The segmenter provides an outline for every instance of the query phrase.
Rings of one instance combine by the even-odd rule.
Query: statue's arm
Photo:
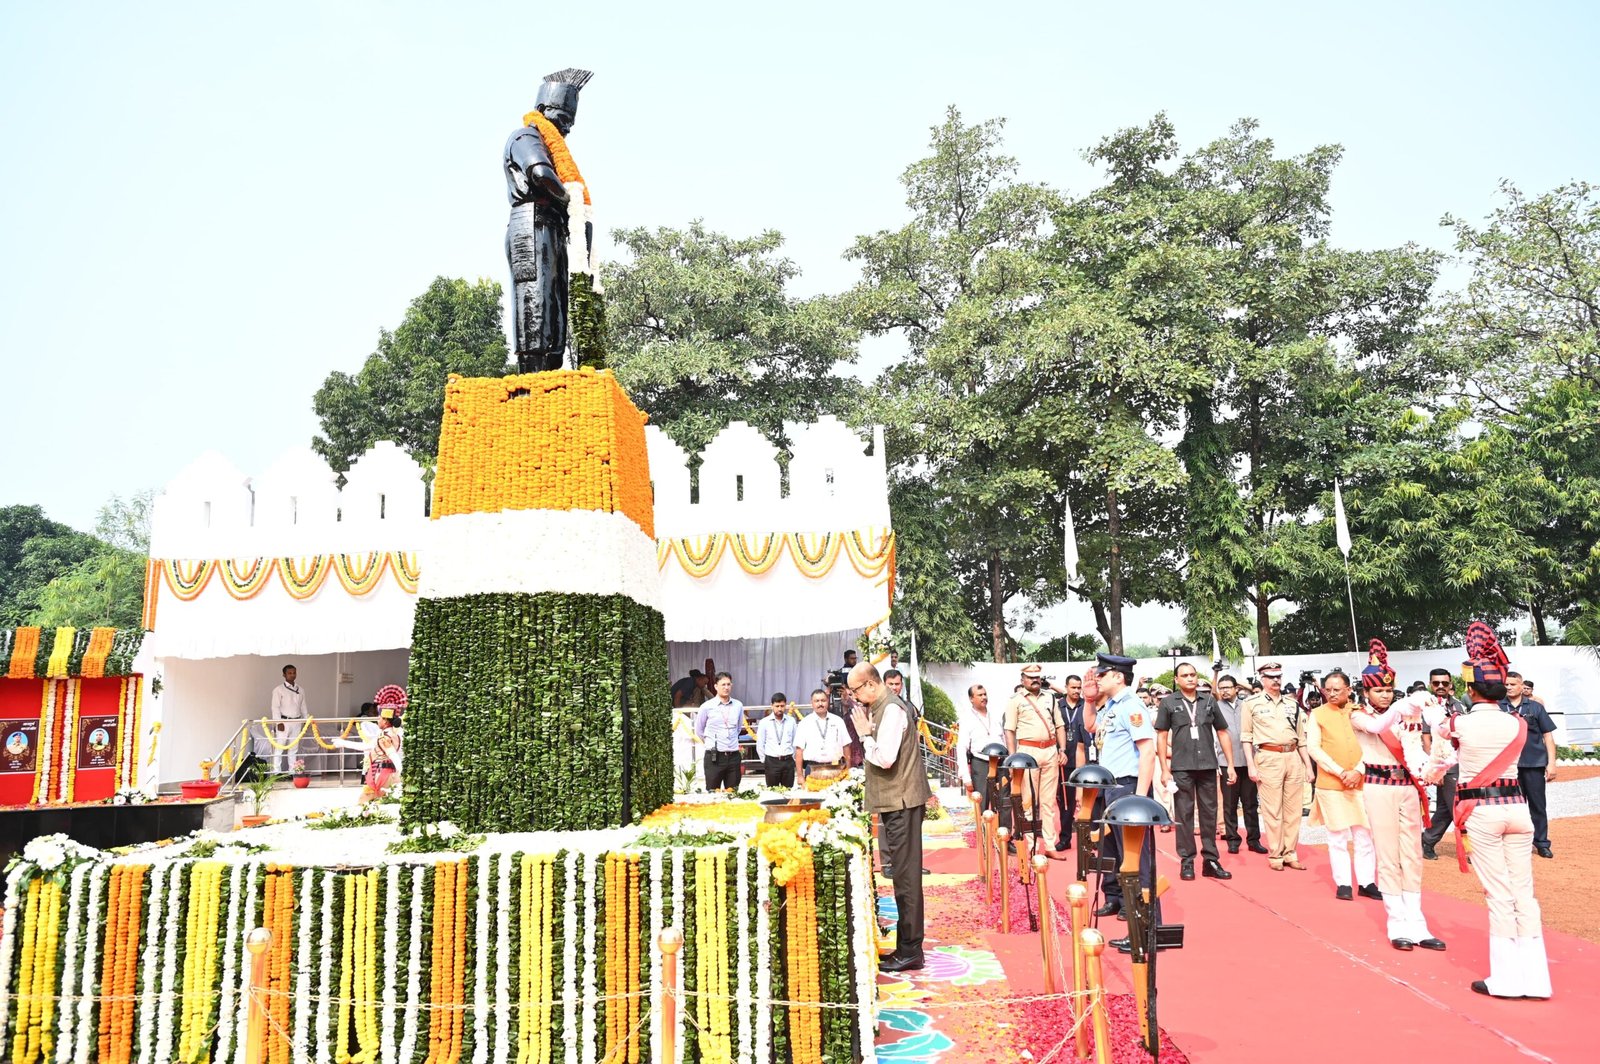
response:
[[[508,185],[508,197],[513,204],[541,201],[564,206],[568,198],[565,188],[557,175],[549,153],[536,129],[525,127],[514,132],[508,140],[505,153],[505,167]]]

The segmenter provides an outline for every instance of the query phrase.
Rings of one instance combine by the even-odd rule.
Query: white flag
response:
[[[911,640],[910,677],[906,682],[907,700],[920,709],[922,700],[920,667],[916,634],[913,631]]]
[[[1074,523],[1070,505],[1070,497],[1065,502],[1064,531],[1064,564],[1068,583],[1078,580],[1079,555],[1078,546],[1076,540]]]
[[[1336,478],[1334,492],[1334,501],[1336,528],[1336,540],[1339,548],[1347,561],[1352,548],[1352,541],[1343,504],[1340,484]]]
[[[1212,661],[1217,662],[1221,661],[1220,646],[1217,631],[1214,627],[1211,631],[1213,648],[1212,651]]]

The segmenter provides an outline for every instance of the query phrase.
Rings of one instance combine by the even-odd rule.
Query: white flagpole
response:
[[[920,708],[921,698],[920,684],[921,680],[917,638],[914,630],[911,637],[911,646],[910,669],[913,675],[906,685],[908,696],[908,701]],[[914,698],[910,697],[914,694]]]
[[[1080,559],[1075,533],[1075,527],[1070,504],[1070,497],[1065,500],[1064,523],[1064,565],[1066,573],[1066,580],[1069,585],[1078,578],[1078,571]]]
[[[1336,529],[1336,542],[1343,555],[1347,586],[1347,599],[1349,606],[1352,629],[1353,645],[1359,654],[1360,641],[1353,601],[1353,590],[1351,579],[1349,562],[1350,554],[1353,544],[1342,499],[1342,491],[1337,477],[1334,483],[1334,498]]]

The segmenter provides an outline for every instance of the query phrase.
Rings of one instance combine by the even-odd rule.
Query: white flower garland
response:
[[[491,855],[476,857],[476,870],[473,878],[476,886],[476,917],[474,942],[476,949],[474,980],[472,1021],[474,1030],[473,1064],[487,1064],[489,1029],[487,973],[489,924],[489,914],[495,882]]]
[[[156,1039],[154,1048],[157,1064],[162,1064],[171,1059],[174,1046],[173,1023],[177,999],[181,996],[181,985],[177,965],[178,946],[182,939],[179,901],[187,872],[192,871],[193,862],[185,862],[174,867],[167,886],[167,898],[164,902],[167,921],[163,940],[161,944],[162,962],[160,993],[157,1005]]]
[[[567,851],[564,862],[563,935],[562,1029],[565,1043],[565,1064],[577,1064],[577,996],[578,992],[577,945],[574,933],[577,912],[575,897],[577,889],[576,864],[578,858],[576,853]]]
[[[32,870],[31,863],[25,859],[16,862],[6,877],[3,906],[4,914],[0,921],[0,942],[6,943],[6,948],[0,951],[0,1045],[4,1044],[4,1037],[9,1019],[10,994],[9,989],[14,950],[9,945],[14,942],[15,927],[21,895],[20,890],[22,881]]]
[[[303,1061],[309,1057],[308,1029],[311,1015],[310,982],[313,962],[312,953],[313,944],[312,921],[315,872],[311,870],[296,873],[300,880],[300,899],[295,914],[297,942],[294,975],[294,1026],[292,1041],[294,1059]]]
[[[755,1023],[751,990],[749,935],[751,925],[749,909],[750,905],[747,866],[751,848],[742,841],[734,850],[736,881],[736,910],[734,916],[734,933],[737,939],[737,987],[735,995],[738,1014],[738,1064],[751,1064],[753,1048],[753,1027]]]
[[[228,902],[222,925],[222,945],[221,949],[222,975],[216,1032],[216,1061],[227,1061],[233,1042],[233,1031],[235,1022],[234,1003],[236,990],[242,1000],[245,993],[235,985],[236,958],[242,946],[242,936],[239,932],[239,926],[243,921],[240,916],[242,865],[234,865],[228,872]]]
[[[76,739],[75,734],[77,701],[73,696],[80,688],[79,682],[68,680],[64,705],[58,707],[64,714],[61,724],[62,735],[61,740],[62,760],[55,766],[58,778],[58,798],[64,802],[70,800],[72,796],[68,792],[68,785],[71,774],[72,760],[76,755],[74,747]]]
[[[381,1064],[394,1064],[396,1053],[395,1014],[397,1003],[395,980],[404,969],[399,965],[398,948],[399,891],[400,866],[391,863],[385,870],[384,937],[378,973],[384,979],[380,1050]]]
[[[139,694],[139,685],[143,682],[140,676],[128,677],[124,701],[120,707],[119,766],[127,766],[121,777],[121,785],[117,793],[124,796],[137,790],[138,764],[134,753],[135,727],[135,708]]]
[[[877,1032],[877,1001],[876,982],[877,962],[874,923],[876,919],[875,892],[868,856],[860,851],[853,851],[850,859],[849,874],[857,919],[853,937],[856,947],[854,958],[859,1036],[859,1045],[863,1047],[864,1059],[872,1059],[871,1047],[875,1044]]]
[[[37,762],[37,800],[42,803],[50,801],[50,774],[53,767],[52,757],[52,731],[57,713],[56,681],[46,678],[44,707],[41,713]]]
[[[676,927],[684,936],[687,942],[688,926],[684,909],[684,869],[686,849],[676,848],[672,850],[673,871],[672,876],[673,919]],[[671,1064],[683,1064],[686,1027],[683,1002],[681,997],[675,1015],[674,1060]],[[686,984],[684,954],[681,948],[678,954],[678,984],[680,988]]]
[[[324,1064],[332,1064],[334,1041],[331,1032],[331,998],[333,994],[333,943],[337,923],[333,916],[336,876],[331,872],[325,871],[320,878],[322,897],[322,935],[319,960],[320,977],[318,998],[313,1036],[315,1040],[315,1059]]]
[[[158,864],[152,869],[150,886],[147,892],[147,923],[141,944],[144,966],[137,1010],[139,1021],[138,1044],[138,1064],[149,1064],[154,1032],[155,997],[158,993],[157,979],[161,945],[158,932],[167,873],[172,867],[165,864]]]
[[[495,973],[495,1059],[498,1064],[505,1064],[509,1052],[510,1038],[509,1028],[511,1007],[509,976],[511,969],[510,929],[517,903],[512,892],[512,866],[516,859],[511,855],[503,855],[499,865],[499,900],[495,910],[499,913]]]
[[[101,896],[112,866],[97,862],[90,874],[90,889],[87,913],[91,922],[91,932],[88,936],[78,1007],[78,1044],[85,1046],[90,1044],[91,1032],[95,1030],[91,1024],[95,994],[99,981],[99,948],[103,934],[103,924],[100,918]],[[0,1031],[4,1031],[4,1024],[0,1021]],[[0,981],[0,988],[8,985]]]
[[[756,854],[757,875],[755,909],[756,958],[755,962],[756,998],[763,1004],[759,1007],[755,1035],[754,1056],[758,1064],[764,1064],[771,1058],[771,1026],[773,1007],[769,1003],[772,996],[772,955],[770,941],[770,889],[771,867],[769,861],[757,849]]]
[[[596,1064],[596,973],[599,952],[604,946],[598,940],[595,927],[596,917],[595,897],[597,888],[596,864],[603,858],[599,855],[589,854],[587,861],[580,861],[579,867],[583,877],[585,955],[583,959],[581,1047],[581,1064]]]
[[[412,869],[410,922],[407,959],[407,1006],[404,1010],[404,1026],[399,1049],[399,1062],[409,1064],[414,1058],[418,1032],[421,967],[420,948],[423,919],[423,895],[426,879],[426,867],[418,864]]]
[[[75,1060],[74,1047],[75,1027],[72,1022],[74,1012],[71,992],[80,970],[80,940],[82,936],[83,904],[79,899],[84,887],[84,880],[92,866],[88,864],[80,864],[71,871],[67,887],[67,918],[62,944],[62,961],[57,986],[51,988],[52,993],[58,988],[63,992],[58,1011],[58,1026],[56,1039],[57,1059],[67,1061]]]
[[[649,936],[647,946],[649,958],[649,980],[647,991],[653,995],[661,985],[661,973],[662,958],[659,942],[663,926],[663,851],[659,848],[651,848],[649,852],[650,869]],[[652,1055],[660,1050],[662,1034],[660,1010],[658,1000],[653,1007],[647,1007]]]

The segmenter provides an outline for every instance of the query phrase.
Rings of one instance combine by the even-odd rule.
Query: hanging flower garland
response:
[[[57,709],[58,683],[47,679],[43,685],[42,705],[40,710],[35,783],[31,800],[34,805],[48,800],[50,796],[50,777],[52,769],[52,735]]]
[[[247,600],[256,596],[272,576],[276,567],[276,559],[256,558],[247,560],[221,559],[220,564],[223,585],[228,594],[236,600]]]
[[[787,553],[797,571],[809,579],[819,579],[831,573],[841,556],[845,557],[858,574],[867,579],[878,578],[893,566],[895,535],[891,530],[874,530],[824,533],[795,533],[764,535],[721,533],[661,540],[657,542],[657,565],[662,569],[675,557],[683,570],[695,579],[706,579],[716,571],[725,555],[731,555],[743,573],[758,577],[770,572]]]

